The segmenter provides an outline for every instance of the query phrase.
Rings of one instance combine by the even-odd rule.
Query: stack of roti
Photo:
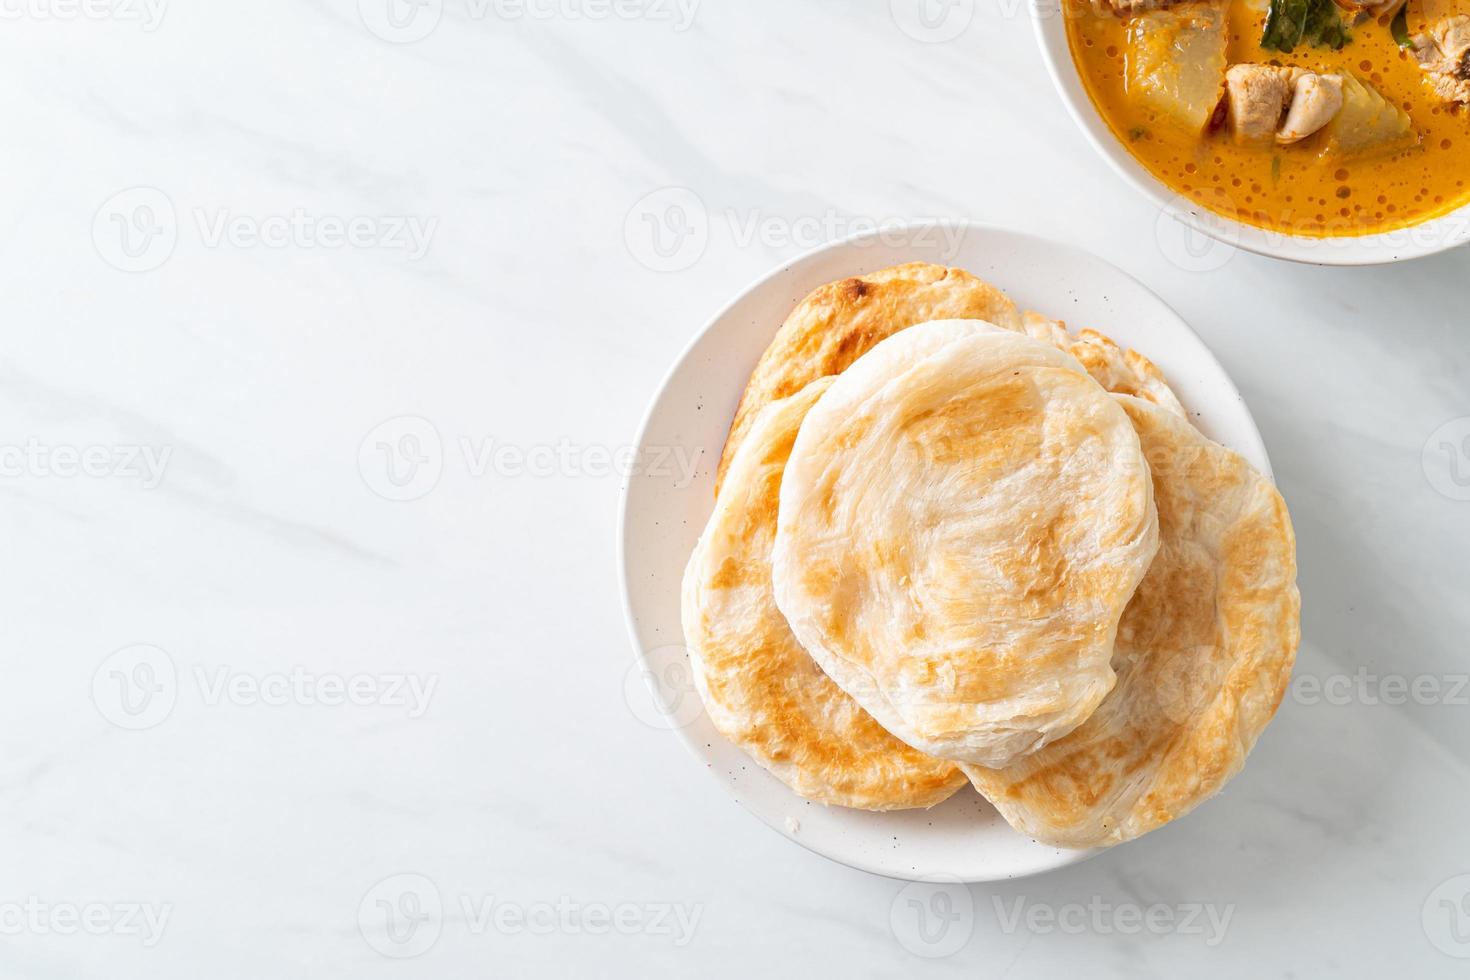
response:
[[[715,727],[803,798],[873,811],[931,807],[970,783],[1019,831],[1046,844],[1083,849],[1126,842],[1181,816],[1221,789],[1238,771],[1285,694],[1300,635],[1294,537],[1285,505],[1271,482],[1235,453],[1200,434],[1154,364],[1092,330],[1072,334],[1059,322],[1019,310],[1002,292],[962,270],[912,264],[823,286],[798,306],[758,364],[736,413],[720,463],[714,512],[686,568],[682,619],[695,682]]]

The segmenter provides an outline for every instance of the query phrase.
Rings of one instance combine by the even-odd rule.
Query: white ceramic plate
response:
[[[650,408],[639,438],[640,464],[625,486],[620,529],[621,561],[627,614],[638,659],[628,676],[630,703],[649,724],[678,732],[694,755],[751,813],[796,843],[851,867],[897,878],[944,877],[966,881],[1002,880],[1032,875],[1084,860],[1093,852],[1057,850],[1016,834],[980,796],[968,787],[934,810],[876,814],[813,804],[801,799],[713,730],[692,687],[680,623],[680,584],[685,565],[712,509],[714,473],[735,408],[752,369],[784,319],[807,293],[827,282],[915,260],[962,267],[1004,289],[1020,306],[1067,320],[1073,327],[1093,326],[1156,361],[1203,432],[1241,453],[1268,475],[1269,461],[1254,422],[1231,380],[1200,339],[1155,294],[1110,264],[1077,249],[1011,231],[970,225],[922,226],[861,236],[816,250],[755,283],[712,319],[675,364]],[[699,460],[691,479],[681,475],[680,459]],[[699,779],[693,767],[670,778]]]
[[[1159,208],[1161,214],[1172,218],[1188,228],[1226,244],[1263,255],[1312,264],[1346,266],[1386,264],[1431,255],[1470,242],[1470,206],[1412,227],[1366,236],[1319,238],[1289,235],[1248,225],[1214,212],[1174,192],[1146,170],[1118,140],[1097,111],[1085,89],[1071,54],[1060,0],[1031,0],[1032,17],[1048,69],[1073,119],[1099,153],[1115,171]]]

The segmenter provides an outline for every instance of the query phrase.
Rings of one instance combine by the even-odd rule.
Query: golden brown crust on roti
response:
[[[720,463],[716,484],[717,494],[734,454],[757,413],[768,403],[794,394],[818,378],[839,374],[879,342],[907,327],[934,320],[979,319],[1019,332],[1022,322],[1019,310],[1000,290],[965,271],[924,263],[911,263],[823,285],[803,300],[786,320],[752,374],[733,421]]]
[[[967,768],[974,784],[1017,830],[1050,845],[1078,848],[1108,846],[1130,840],[1182,816],[1219,791],[1238,771],[1285,695],[1300,636],[1294,536],[1285,503],[1273,485],[1235,453],[1208,440],[1186,422],[1143,400],[1120,397],[1139,434],[1153,473],[1161,537],[1159,554],[1122,617],[1113,658],[1118,684],[1089,719],[1073,733],[1002,771]]]
[[[1074,356],[1095,380],[1110,392],[1138,397],[1156,404],[1185,419],[1188,415],[1159,368],[1137,351],[1124,348],[1099,331],[1085,328],[1075,335],[1069,334],[1065,323],[1034,312],[1024,314],[1024,331],[1035,339],[1050,343]]]
[[[723,483],[728,464],[756,413],[775,400],[790,396],[818,378],[839,374],[877,344],[901,330],[925,322],[952,319],[984,320],[1002,328],[1027,334],[1070,353],[1109,391],[1141,397],[1188,417],[1160,370],[1140,353],[1122,348],[1100,332],[1087,329],[1070,336],[1064,324],[1035,313],[1022,314],[1002,291],[964,270],[916,262],[826,284],[805,298],[789,316],[753,371],[732,423],[717,473],[716,494]]]
[[[715,728],[804,798],[873,811],[936,806],[968,781],[956,766],[922,754],[892,736],[823,673],[792,634],[773,599],[770,557],[775,536],[780,483],[801,420],[831,382],[821,379],[790,398],[771,403],[758,415],[729,470],[727,485],[685,573],[683,622],[696,684]]]

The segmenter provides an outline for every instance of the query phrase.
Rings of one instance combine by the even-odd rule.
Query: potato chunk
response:
[[[1203,131],[1220,101],[1226,72],[1226,20],[1224,7],[1220,2],[1184,3],[1169,9],[1152,11],[1134,17],[1128,26],[1128,49],[1126,55],[1126,83],[1129,96],[1190,130]]]
[[[1324,129],[1328,154],[1341,156],[1356,155],[1378,150],[1399,149],[1412,136],[1412,122],[1407,113],[1384,98],[1376,89],[1351,75],[1343,75],[1343,107]]]

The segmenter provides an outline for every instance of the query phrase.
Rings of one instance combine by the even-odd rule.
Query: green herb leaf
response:
[[[1413,42],[1408,30],[1407,15],[1407,2],[1398,11],[1391,24],[1392,36],[1401,48],[1407,49],[1413,47]]]
[[[1351,35],[1334,0],[1272,0],[1261,44],[1263,48],[1290,54],[1299,44],[1308,43],[1338,51],[1351,41]]]
[[[1292,51],[1300,41],[1308,10],[1308,0],[1271,0],[1270,8],[1261,44],[1264,49],[1288,52]]]

